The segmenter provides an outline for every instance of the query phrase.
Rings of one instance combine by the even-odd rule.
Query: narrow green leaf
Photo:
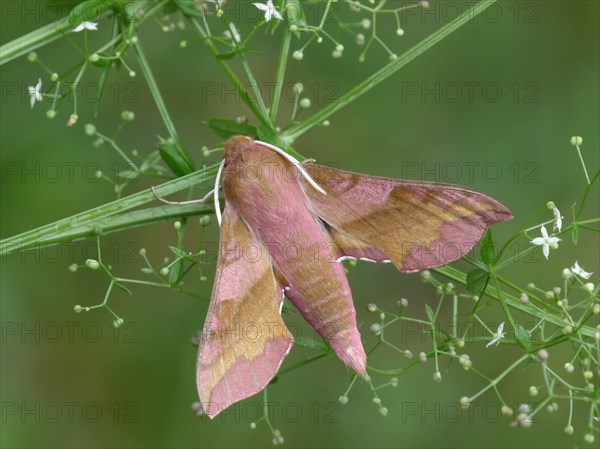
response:
[[[497,258],[497,254],[495,246],[492,235],[492,232],[490,228],[488,228],[482,239],[480,243],[480,255],[482,260],[488,265],[494,264]]]
[[[273,130],[269,127],[262,124],[258,126],[258,136],[260,140],[269,143],[278,147],[285,150],[289,154],[300,161],[303,161],[305,158],[288,145],[282,140],[277,132]]]
[[[187,218],[183,218],[180,222],[180,228],[177,233],[178,237],[177,247],[170,247],[172,251],[175,250],[181,255],[175,263],[171,265],[169,273],[169,282],[171,286],[176,286],[181,280],[183,276],[184,270],[184,261],[189,258],[189,255],[184,252],[182,248],[184,243],[186,227],[187,227]]]
[[[578,245],[579,239],[579,228],[577,224],[578,223],[574,223],[572,231],[572,240],[574,245]]]
[[[114,280],[114,285],[121,290],[129,294],[130,295],[132,295],[132,293],[129,289],[119,282],[115,281]]]
[[[312,349],[314,349],[322,351],[326,351],[327,347],[320,341],[315,340],[310,338],[300,336],[295,338],[295,344],[301,346]]]
[[[189,0],[174,0],[171,4],[173,5],[182,12],[182,14],[188,17],[203,17],[204,14],[202,10],[198,11],[199,10],[194,9],[194,3]]]
[[[299,0],[288,0],[286,4],[285,13],[287,20],[290,25],[295,25],[298,27],[303,27],[307,24],[306,20],[306,16]],[[298,37],[301,36],[297,30],[294,34]]]
[[[156,166],[155,165],[161,158],[159,151],[153,151],[147,156],[140,166],[140,171],[145,171],[152,167]]]
[[[516,324],[515,331],[515,338],[517,342],[525,351],[530,352],[532,348],[531,337],[529,333],[524,327],[519,324]]]
[[[118,173],[118,176],[124,179],[129,180],[137,178],[139,176],[139,172],[135,170],[123,170]]]
[[[95,21],[102,13],[105,9],[112,7],[115,1],[105,0],[89,0],[81,3],[74,7],[71,11],[68,17],[68,22],[72,24],[79,23],[83,21]]]
[[[466,289],[471,293],[475,294],[479,294],[485,283],[489,275],[489,273],[483,270],[477,268],[467,273],[466,280]]]
[[[99,59],[94,61],[90,60],[91,63],[96,66],[101,67],[110,67],[115,65],[116,60],[112,59],[105,59],[113,56],[107,52],[102,51],[97,53],[97,54],[100,58]]]
[[[430,322],[433,323],[435,320],[435,315],[433,311],[429,305],[425,303],[425,307],[426,313]]]
[[[236,51],[229,51],[231,52],[218,53],[216,56],[217,59],[224,60],[228,60],[233,58],[238,52]]]
[[[160,156],[173,172],[178,176],[183,176],[191,173],[194,171],[194,167],[190,164],[188,160],[184,155],[188,152],[183,150],[175,143],[160,138],[158,145]]]
[[[227,139],[233,136],[240,135],[244,135],[255,138],[258,136],[258,132],[255,126],[245,123],[239,123],[234,119],[229,119],[215,118],[217,119],[212,119],[207,122],[208,125],[220,138]]]
[[[173,246],[169,246],[169,248],[177,257],[181,257],[184,258],[188,255],[184,251],[177,247]]]

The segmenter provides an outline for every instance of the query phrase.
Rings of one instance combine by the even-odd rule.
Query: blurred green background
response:
[[[512,234],[549,200],[555,201],[569,222],[571,204],[580,200],[586,182],[569,137],[583,135],[583,153],[592,174],[599,165],[599,2],[589,1],[503,1],[485,17],[475,19],[372,91],[332,117],[330,127],[317,127],[297,141],[295,148],[304,155],[354,171],[385,176],[456,182],[485,192],[510,207],[516,219],[493,228],[498,242]],[[269,446],[271,437],[263,422],[254,431],[249,427],[263,401],[260,396],[246,401],[212,423],[196,418],[189,407],[196,398],[194,374],[196,351],[189,340],[202,325],[208,303],[159,288],[135,287],[133,297],[115,290],[109,303],[128,323],[116,334],[107,313],[73,314],[73,306],[101,303],[109,281],[99,272],[68,273],[67,266],[96,256],[93,240],[4,258],[1,265],[1,341],[2,447],[172,448]],[[345,407],[336,402],[347,386],[350,372],[333,356],[284,375],[269,390],[275,426],[281,430],[288,447],[558,447],[582,445],[588,409],[577,408],[574,416],[575,436],[563,435],[569,408],[563,401],[555,414],[539,413],[531,429],[512,429],[492,394],[484,394],[468,412],[459,413],[455,401],[485,386],[479,378],[455,365],[442,365],[443,382],[434,384],[432,361],[401,376],[399,386],[380,392],[390,415],[379,417],[366,384],[355,386]],[[155,149],[156,135],[168,136],[132,54],[126,60],[139,75],[131,80],[125,71],[111,74],[108,91],[95,118],[93,102],[80,97],[79,124],[65,127],[73,102],[65,102],[55,120],[46,119],[47,101],[30,110],[26,87],[48,78],[39,66],[22,57],[2,67],[1,158],[1,238],[5,238],[110,201],[115,197],[109,184],[91,179],[98,168],[110,175],[126,166],[109,147],[94,148],[82,125],[91,122],[108,135],[119,125],[121,110],[133,110],[137,119],[118,136],[121,147],[146,154]],[[199,165],[202,161],[200,147],[217,147],[220,141],[202,122],[215,117],[251,116],[190,28],[164,33],[160,23],[147,21],[139,35],[179,134]],[[349,34],[339,35],[346,48],[341,59],[331,58],[332,44],[310,45],[302,62],[290,61],[287,82],[303,81],[314,112],[386,63],[387,55],[375,45],[364,64],[356,62],[360,51]],[[365,310],[369,302],[392,310],[400,297],[409,298],[410,316],[424,316],[423,303],[435,304],[435,292],[416,276],[400,275],[392,267],[361,264],[350,269],[349,277],[366,347],[376,341],[366,330],[376,318]],[[139,277],[143,262],[137,251],[143,246],[157,267],[177,240],[171,223],[163,223],[101,238],[104,258],[122,277]],[[577,260],[589,271],[600,272],[597,234],[585,233],[578,247],[566,238],[546,262],[538,251],[533,259],[510,266],[504,274],[520,286],[533,281],[546,290],[561,283],[560,271]],[[398,55],[472,3],[433,1],[428,15],[410,15],[403,24],[405,36],[396,38],[393,18],[378,23],[385,41]],[[62,2],[2,2],[2,45],[55,19],[53,11],[43,6]],[[281,29],[272,36],[259,31],[254,46],[263,52],[248,56],[260,83],[273,82]],[[495,377],[521,354],[518,347],[465,347],[477,368]],[[528,386],[543,384],[539,370],[530,365],[499,385],[510,406],[528,400]],[[61,72],[79,60],[76,51],[62,40],[36,51],[50,70]],[[396,344],[415,353],[430,347],[430,341],[415,329],[397,328]],[[185,287],[207,298],[211,293],[214,264],[203,267],[208,280],[200,283],[196,272],[189,276]],[[394,352],[382,350],[370,362],[378,368],[395,368],[407,362]],[[92,49],[108,40],[111,26],[105,19],[89,37]],[[83,77],[82,87],[92,90],[101,72],[92,66]],[[197,220],[191,218],[187,241],[191,250],[200,236]],[[311,351],[296,346],[284,367],[311,355]],[[590,199],[587,217],[598,217],[597,189]],[[312,335],[295,312],[285,318],[297,324],[305,337]],[[161,181],[145,179],[124,191],[128,194]],[[551,360],[560,370],[566,360],[560,350],[551,351]],[[490,322],[503,320],[500,307],[491,305]],[[218,236],[214,222],[204,239],[215,242]],[[284,103],[281,117],[289,117],[290,101]],[[248,23],[237,23],[243,35],[250,30]],[[190,42],[184,50],[178,44],[183,38]],[[81,44],[82,35],[70,36]]]

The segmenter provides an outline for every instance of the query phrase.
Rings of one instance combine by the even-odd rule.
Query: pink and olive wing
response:
[[[306,171],[328,193],[324,196],[301,177],[304,188],[310,199],[315,212],[324,223],[339,249],[338,257],[351,257],[378,262],[393,262],[400,271],[408,273],[447,264],[460,258],[470,251],[481,238],[488,226],[512,218],[510,211],[499,202],[476,191],[458,186],[448,184],[397,180],[363,175],[334,169],[314,164],[302,164]]]
[[[280,309],[284,294],[275,279],[269,255],[264,246],[254,238],[251,232],[232,206],[227,205],[223,215],[219,259],[213,293],[203,331],[197,362],[197,385],[201,403],[206,414],[212,418],[229,406],[263,390],[276,374],[292,346],[293,338],[281,318]]]

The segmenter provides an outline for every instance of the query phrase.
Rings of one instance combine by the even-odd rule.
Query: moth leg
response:
[[[159,195],[154,186],[151,187],[152,192],[156,198],[158,200],[166,204],[173,205],[186,205],[195,204],[206,203],[208,199],[212,198],[215,190],[213,189],[204,196],[203,198],[199,199],[179,202],[171,201],[167,200]]]

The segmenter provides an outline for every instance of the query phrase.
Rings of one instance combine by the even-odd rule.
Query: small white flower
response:
[[[266,22],[270,21],[272,17],[274,17],[279,20],[284,20],[280,13],[276,10],[272,0],[267,0],[267,4],[257,3],[253,3],[254,6],[260,10],[265,12],[264,18]]]
[[[39,80],[35,87],[31,86],[28,87],[29,94],[31,97],[31,108],[33,108],[36,102],[41,102],[43,98],[41,91],[42,83],[41,79],[39,79]]]
[[[498,342],[503,338],[505,337],[505,335],[503,331],[504,327],[504,322],[503,322],[497,327],[496,337],[489,342],[486,346],[486,348]]]
[[[576,275],[587,280],[588,279],[590,278],[593,273],[587,272],[584,270],[579,266],[577,260],[571,268],[571,272]]]
[[[84,21],[76,27],[73,31],[74,32],[80,32],[84,30],[96,31],[98,26],[98,23],[94,22]]]
[[[226,31],[222,33],[229,39],[238,43],[241,43],[241,37],[237,29],[233,23],[231,23],[230,26],[230,30],[226,30]]]
[[[550,247],[557,248],[558,242],[562,239],[552,236],[551,238],[548,234],[546,229],[542,224],[541,229],[542,237],[538,237],[533,239],[531,243],[535,245],[542,246],[543,253],[546,259],[548,259]]]
[[[562,217],[558,208],[555,206],[553,209],[554,221],[553,230],[556,231],[560,232],[562,227]]]

